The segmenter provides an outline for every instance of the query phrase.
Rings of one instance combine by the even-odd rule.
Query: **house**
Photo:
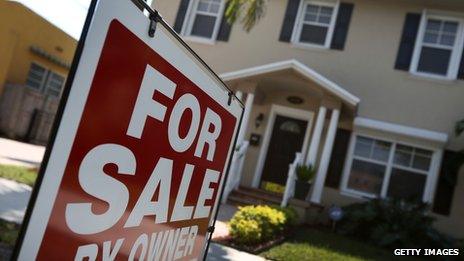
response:
[[[279,199],[302,206],[301,202],[291,199],[294,183],[294,167],[299,164],[316,165],[317,172],[304,206],[341,206],[375,197],[403,197],[416,198],[432,204],[437,229],[455,237],[464,238],[464,172],[452,173],[448,167],[450,161],[464,145],[464,139],[454,136],[454,123],[464,117],[464,2],[455,0],[380,0],[268,0],[265,15],[248,34],[239,23],[230,26],[224,17],[225,0],[156,0],[153,5],[183,38],[222,78],[246,104],[236,152],[225,193],[231,199],[234,195],[271,189],[284,194]]]
[[[36,143],[46,143],[48,138],[65,80],[67,76],[77,43],[77,41],[17,1],[0,1],[0,126],[0,133],[11,138],[22,139]]]

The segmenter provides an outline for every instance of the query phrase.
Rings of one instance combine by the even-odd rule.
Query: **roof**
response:
[[[360,99],[329,79],[302,63],[294,59],[290,59],[292,60],[287,60],[253,67],[231,72],[220,74],[220,76],[223,81],[227,81],[254,76],[262,74],[269,73],[290,69],[294,70],[306,78],[315,82],[327,91],[338,97],[345,102],[353,106],[357,106],[360,101]]]

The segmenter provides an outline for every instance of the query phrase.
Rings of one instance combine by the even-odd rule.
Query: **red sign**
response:
[[[222,104],[205,92],[205,88],[218,88],[214,86],[199,86],[117,19],[112,19],[109,23],[97,65],[67,157],[55,197],[41,203],[41,190],[34,211],[41,204],[51,204],[49,218],[41,221],[46,225],[36,248],[24,249],[28,239],[31,228],[27,231],[20,258],[34,257],[40,260],[96,260],[142,259],[153,260],[169,260],[201,258],[207,238],[207,230],[214,213],[232,145],[238,122],[237,116],[229,111],[226,104]],[[53,150],[44,180],[52,174],[49,170],[54,158]],[[61,134],[65,135],[61,125],[54,147]],[[29,227],[34,227],[34,212]],[[71,90],[70,99],[74,96]],[[80,88],[74,84],[72,88]]]

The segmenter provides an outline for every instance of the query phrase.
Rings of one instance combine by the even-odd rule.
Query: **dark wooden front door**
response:
[[[289,165],[295,158],[295,154],[301,151],[307,127],[307,121],[277,115],[274,124],[268,148],[261,178],[261,182],[271,182],[285,186]]]

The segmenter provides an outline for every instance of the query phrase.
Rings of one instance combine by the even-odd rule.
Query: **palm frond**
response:
[[[229,24],[234,24],[241,16],[241,22],[243,25],[243,27],[248,33],[263,16],[265,12],[266,4],[267,0],[228,0],[225,15]]]

